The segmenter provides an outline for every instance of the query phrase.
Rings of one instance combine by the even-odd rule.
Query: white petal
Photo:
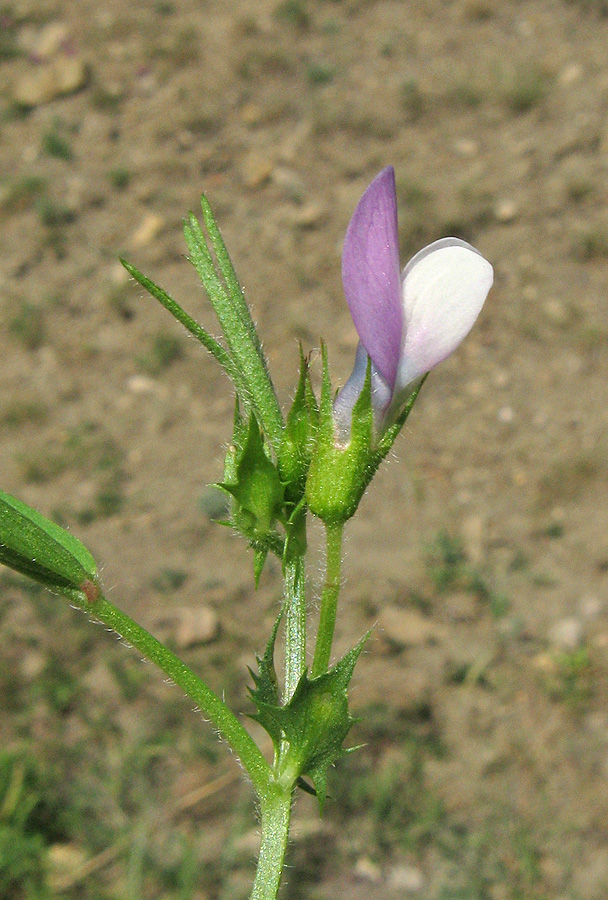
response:
[[[454,351],[471,329],[480,312],[493,281],[493,269],[489,262],[472,246],[458,238],[445,238],[428,246],[413,257],[404,270],[402,276],[402,293],[405,320],[404,340],[395,389],[395,396],[412,382],[449,356]]]

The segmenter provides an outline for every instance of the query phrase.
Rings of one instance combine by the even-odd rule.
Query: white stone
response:
[[[557,649],[564,651],[573,651],[577,649],[582,645],[584,638],[584,629],[582,624],[576,617],[568,617],[560,620],[551,627],[548,634],[549,640]]]
[[[164,226],[164,219],[156,213],[150,212],[145,216],[143,221],[132,236],[131,241],[132,247],[138,249],[148,245],[158,236]]]
[[[202,606],[195,607],[181,607],[174,611],[174,619],[175,623],[174,638],[179,649],[187,649],[202,644],[208,643],[215,639],[219,632],[219,624],[218,619],[214,611],[208,607]]]
[[[79,57],[72,57],[62,56],[45,65],[38,66],[21,77],[14,86],[13,93],[13,98],[15,102],[25,107],[35,107],[49,102],[61,96],[76,92],[85,85],[87,78],[87,70],[84,61]]]
[[[379,866],[367,857],[360,857],[357,861],[354,868],[354,873],[357,878],[363,881],[376,884],[381,882],[382,876]]]
[[[407,893],[417,893],[421,891],[424,885],[424,878],[422,872],[416,867],[404,864],[396,866],[389,872],[387,882],[389,887],[399,891],[403,891]]]
[[[68,37],[68,29],[64,23],[56,21],[51,21],[44,26],[40,31],[31,49],[32,54],[38,58],[43,59],[47,59],[57,54],[61,47],[66,41]]]
[[[381,609],[378,621],[378,629],[388,641],[403,647],[409,647],[420,646],[439,639],[442,632],[441,627],[431,619],[424,616],[415,610],[399,608],[395,606],[387,605]]]
[[[509,199],[505,199],[498,202],[495,208],[494,213],[497,220],[502,223],[508,223],[514,220],[518,213],[518,208],[515,202]]]

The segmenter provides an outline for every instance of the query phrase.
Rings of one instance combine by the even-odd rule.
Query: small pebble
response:
[[[174,610],[169,617],[174,624],[174,638],[177,647],[183,650],[211,642],[219,635],[219,621],[214,611],[208,607],[202,606],[195,607],[182,607]]]
[[[273,167],[272,163],[267,154],[265,156],[256,150],[252,150],[245,156],[240,165],[240,172],[242,180],[246,187],[253,189],[260,187],[268,181],[272,175]]]
[[[508,223],[514,220],[518,213],[518,208],[514,201],[506,199],[505,200],[499,201],[495,207],[494,212],[496,220],[502,223]]]
[[[471,158],[477,155],[479,151],[479,145],[474,139],[461,138],[454,143],[454,151],[460,156],[466,158]]]
[[[549,641],[555,648],[563,651],[570,652],[580,648],[584,640],[584,629],[582,623],[577,619],[573,617],[569,617],[560,620],[551,627],[548,634]]]
[[[133,248],[139,249],[150,244],[158,235],[164,226],[164,219],[157,214],[151,212],[146,215],[144,219],[131,238],[131,244]]]
[[[582,66],[577,63],[571,63],[566,65],[559,74],[558,78],[560,83],[566,87],[579,81],[582,76],[583,72]]]
[[[57,58],[46,64],[38,66],[20,78],[15,85],[13,91],[13,100],[18,104],[25,107],[35,107],[49,102],[59,97],[73,93],[85,86],[87,79],[87,69],[83,60],[78,57],[65,57]]]
[[[301,228],[312,228],[318,224],[322,219],[325,212],[325,206],[319,202],[312,201],[299,208],[294,212],[293,219],[294,225]]]
[[[582,598],[579,605],[580,612],[583,617],[587,619],[595,619],[602,613],[602,604],[599,598],[593,595],[589,595]]]
[[[414,610],[401,608],[391,605],[387,605],[382,608],[378,620],[378,628],[386,640],[401,647],[408,647],[421,646],[439,639],[443,634],[443,629],[431,619]]]
[[[49,59],[57,54],[67,39],[68,35],[68,30],[65,24],[57,21],[51,21],[44,26],[35,36],[28,49],[32,57],[38,60],[44,60]]]
[[[249,102],[244,105],[241,110],[241,117],[244,123],[250,126],[255,126],[261,121],[263,113],[262,108],[257,104],[253,102]]]
[[[52,891],[59,888],[62,882],[66,877],[80,869],[87,862],[87,855],[85,850],[74,844],[64,843],[57,843],[50,846],[46,853],[46,861],[49,871],[48,875],[49,885]]]
[[[278,167],[272,172],[273,182],[283,189],[289,198],[297,202],[301,201],[305,193],[305,188],[304,183],[298,173],[287,167]]]
[[[461,591],[446,596],[443,601],[443,606],[448,617],[455,622],[470,622],[475,620],[478,616],[478,611],[477,604],[474,597],[471,594]]]
[[[112,284],[118,286],[126,284],[129,280],[131,276],[120,262],[117,262],[109,266],[109,277]]]
[[[371,883],[380,883],[382,879],[382,874],[379,866],[367,857],[362,857],[357,860],[354,869],[354,875],[360,880]]]
[[[486,530],[486,524],[484,518],[480,515],[475,515],[467,516],[462,523],[462,534],[466,552],[470,560],[473,565],[478,565],[483,561],[484,555],[484,538]]]
[[[127,389],[132,393],[139,395],[153,393],[156,389],[156,384],[153,379],[143,375],[132,375],[127,381]]]
[[[424,883],[424,878],[422,873],[417,867],[406,865],[400,865],[395,867],[389,872],[387,880],[388,886],[396,890],[408,893],[417,893],[422,890]]]
[[[569,317],[567,311],[562,302],[555,298],[549,298],[543,305],[543,310],[547,318],[554,324],[559,325],[565,325]]]
[[[535,302],[539,296],[539,292],[537,286],[532,284],[528,284],[523,287],[522,291],[522,295],[523,299],[529,302]]]

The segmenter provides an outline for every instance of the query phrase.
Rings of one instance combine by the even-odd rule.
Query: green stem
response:
[[[288,551],[284,566],[285,616],[285,703],[289,702],[305,669],[306,663],[306,611],[305,588],[305,567],[304,558],[300,553]]]
[[[258,795],[262,797],[268,792],[271,775],[271,769],[253,739],[231,711],[211,689],[175,655],[135,621],[118,609],[102,595],[88,604],[82,603],[81,607],[121,636],[170,677],[197,705],[205,716],[228,743],[243,765]]]
[[[326,525],[326,567],[325,582],[321,597],[321,605],[318,632],[312,668],[312,677],[317,677],[326,673],[328,669],[331,655],[336,616],[337,605],[340,588],[342,550],[343,522],[331,525]]]
[[[260,853],[252,892],[250,900],[275,900],[279,888],[288,838],[293,787],[287,788],[275,783],[261,803],[261,823],[262,829]]]

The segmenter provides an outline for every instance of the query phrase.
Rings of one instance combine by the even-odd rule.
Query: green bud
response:
[[[316,440],[306,484],[306,501],[311,511],[329,525],[343,523],[354,514],[364,493],[382,458],[374,447],[373,418],[371,387],[371,374],[369,364],[363,389],[353,408],[350,441],[345,445],[338,441],[334,423],[331,385],[329,378],[326,350],[323,346],[323,376],[321,402]]]
[[[96,564],[92,556],[80,541],[67,531],[44,517],[38,512],[5,492],[0,491],[0,562],[54,590],[83,599],[83,594],[89,602],[94,602],[98,595],[98,577]]]
[[[274,524],[282,515],[284,490],[277,468],[266,454],[260,429],[254,416],[250,416],[249,423],[246,427],[237,412],[235,418],[234,444],[228,450],[225,466],[225,480],[217,486],[233,497],[232,525],[249,539],[257,549],[262,549],[268,540],[275,537]]]

